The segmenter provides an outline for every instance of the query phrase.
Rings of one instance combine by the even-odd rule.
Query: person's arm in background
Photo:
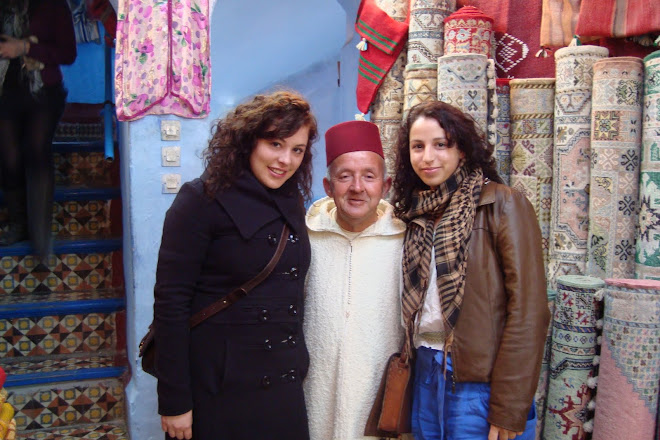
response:
[[[71,12],[65,0],[50,0],[47,2],[43,2],[40,7],[48,9],[48,15],[52,14],[52,16],[45,17],[43,21],[55,27],[55,41],[40,41],[36,43],[28,42],[26,55],[45,64],[58,65],[70,65],[75,61],[77,54],[77,48],[72,16]],[[35,15],[42,12],[36,11]]]

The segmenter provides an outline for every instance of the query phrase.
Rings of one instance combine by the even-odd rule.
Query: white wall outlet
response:
[[[163,174],[162,177],[162,193],[176,193],[179,191],[181,184],[181,174]]]
[[[161,140],[168,141],[180,140],[181,132],[181,125],[180,121],[176,120],[161,120]]]
[[[162,167],[176,167],[180,166],[180,146],[174,147],[162,147]]]

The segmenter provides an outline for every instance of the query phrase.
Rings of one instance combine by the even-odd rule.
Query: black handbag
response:
[[[230,293],[193,315],[190,319],[190,328],[194,328],[205,320],[230,306],[239,299],[247,295],[249,291],[266,279],[270,274],[279,260],[283,252],[288,240],[289,229],[286,223],[283,227],[276,251],[269,262],[258,275]],[[155,359],[156,355],[155,332],[153,321],[148,328],[147,334],[143,337],[139,345],[139,355],[142,359],[141,363],[143,371],[155,377],[156,377]]]

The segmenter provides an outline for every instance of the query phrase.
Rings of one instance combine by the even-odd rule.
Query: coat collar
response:
[[[293,182],[288,182],[277,190],[269,190],[259,182],[250,171],[245,171],[237,179],[230,189],[218,191],[215,195],[215,199],[221,204],[244,239],[251,239],[259,229],[281,217],[286,221],[295,232],[300,233],[305,229],[302,203],[301,198]]]
[[[479,202],[478,201],[478,206],[481,206],[494,203],[495,201],[495,195],[496,183],[491,181],[486,180],[483,184]]]

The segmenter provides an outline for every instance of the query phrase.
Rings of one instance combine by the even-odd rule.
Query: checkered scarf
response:
[[[424,303],[430,277],[431,250],[435,249],[435,261],[437,273],[437,285],[441,305],[443,322],[446,333],[445,348],[449,351],[453,337],[453,331],[458,318],[463,299],[468,247],[483,183],[483,171],[479,168],[469,173],[465,166],[460,166],[450,178],[435,189],[417,192],[413,199],[411,208],[402,218],[409,222],[404,243],[403,258],[403,272],[402,313],[407,326],[407,338],[406,343],[410,345],[415,320]],[[437,226],[434,222],[441,216]]]

